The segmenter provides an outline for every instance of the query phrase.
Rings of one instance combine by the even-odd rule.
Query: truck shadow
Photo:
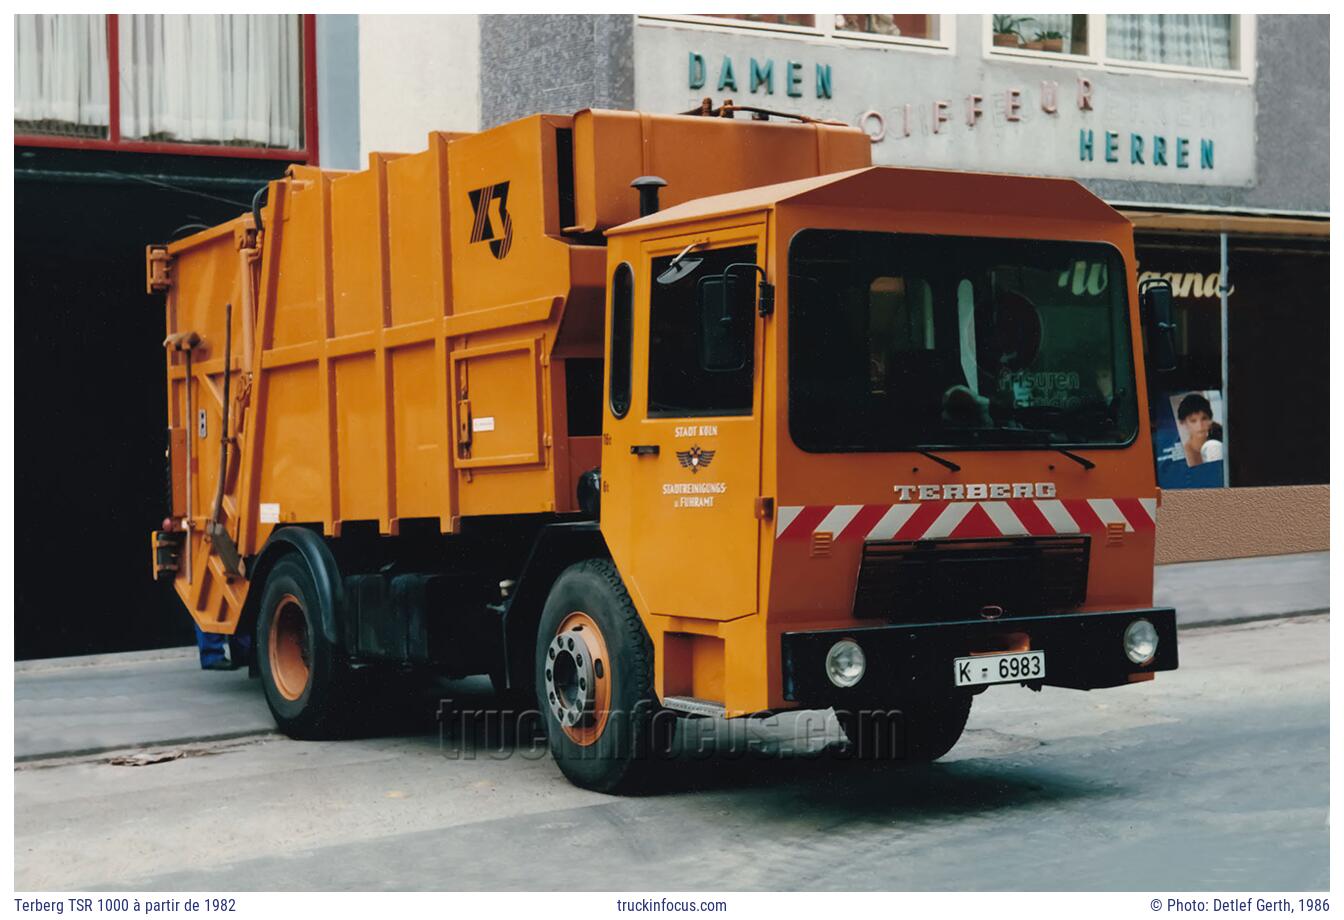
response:
[[[757,802],[770,813],[787,800],[792,808],[843,823],[886,820],[898,813],[905,819],[925,815],[930,819],[959,813],[1021,807],[1024,803],[1062,801],[1114,793],[1035,762],[1031,754],[1041,745],[1033,740],[971,729],[944,759],[933,763],[880,762],[858,759],[829,711],[808,711],[765,721],[682,723],[659,795],[744,792],[734,798],[739,808]]]
[[[807,812],[822,811],[813,818],[846,822],[884,820],[894,816],[935,818],[963,813],[1117,795],[1123,791],[1042,766],[1033,755],[1042,745],[1035,739],[972,728],[944,759],[931,764],[878,763],[856,759],[831,711],[792,712],[758,720],[679,719],[669,753],[660,757],[661,768],[646,796],[657,799],[684,795],[731,794],[736,807],[749,807],[753,802],[773,814],[784,800]],[[490,697],[466,697],[446,702],[436,714],[436,742],[446,757],[550,760],[547,744],[535,721],[517,720],[492,708]]]
[[[704,763],[676,769],[662,794],[731,795],[735,810],[759,810],[761,820],[780,820],[784,808],[787,822],[844,828],[891,821],[930,820],[1112,796],[1118,792],[1037,765],[981,759],[944,761],[918,765],[858,763],[838,757],[816,756],[762,760],[750,765],[737,761],[725,764]]]

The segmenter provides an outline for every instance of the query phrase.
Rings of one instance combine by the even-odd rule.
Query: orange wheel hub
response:
[[[595,621],[586,613],[575,611],[568,615],[560,624],[547,648],[544,677],[546,701],[567,737],[581,746],[589,746],[600,738],[609,718],[611,701],[612,669],[604,637]]]
[[[305,613],[299,599],[291,594],[285,594],[278,602],[271,622],[268,639],[268,654],[272,678],[277,690],[287,700],[298,700],[306,689],[310,673],[310,640]]]

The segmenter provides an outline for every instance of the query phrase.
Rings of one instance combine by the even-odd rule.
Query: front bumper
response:
[[[918,623],[783,633],[782,640],[783,698],[811,707],[877,703],[945,693],[954,687],[953,659],[974,654],[1032,650],[1046,651],[1046,676],[1041,684],[1078,689],[1095,689],[1126,684],[1158,671],[1169,671],[1178,668],[1177,633],[1174,608],[1158,608],[929,623]],[[864,651],[868,668],[857,686],[846,689],[836,688],[825,675],[825,656],[833,644],[844,637],[855,640]],[[1150,620],[1160,637],[1154,658],[1145,665],[1134,665],[1124,653],[1122,641],[1126,626],[1139,617]]]

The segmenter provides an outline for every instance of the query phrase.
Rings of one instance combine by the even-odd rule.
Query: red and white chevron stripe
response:
[[[1110,523],[1123,524],[1126,532],[1152,531],[1155,527],[1156,498],[1096,498],[1092,499],[1017,499],[998,501],[936,501],[882,505],[827,505],[781,506],[777,513],[776,540],[781,541],[809,539],[814,532],[830,532],[835,540],[912,540],[1090,533],[1104,533]]]

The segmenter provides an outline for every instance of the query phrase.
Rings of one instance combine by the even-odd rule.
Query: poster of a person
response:
[[[1222,461],[1224,457],[1223,437],[1222,398],[1220,390],[1188,392],[1184,394],[1171,396],[1170,400],[1177,424],[1183,457],[1187,466],[1192,468],[1207,463]]]

